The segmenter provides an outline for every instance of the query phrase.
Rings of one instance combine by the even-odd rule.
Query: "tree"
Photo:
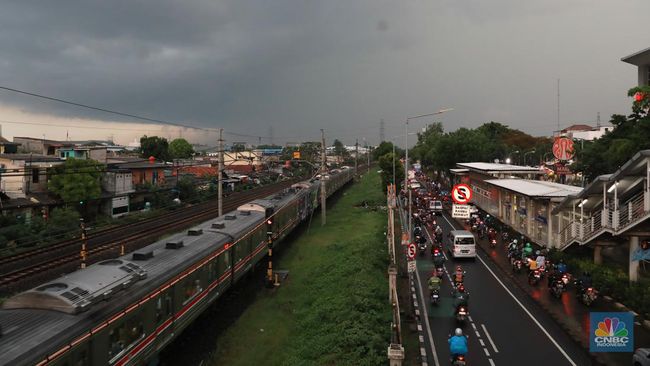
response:
[[[381,170],[381,174],[384,190],[385,191],[388,184],[393,182],[393,154],[394,153],[390,152],[379,157],[378,162],[379,166]],[[396,187],[399,191],[399,188],[404,179],[404,169],[397,156],[395,158],[395,179]]]
[[[194,151],[193,147],[189,142],[182,138],[172,140],[169,144],[169,149],[168,147],[170,157],[174,159],[184,159],[191,158]]]
[[[149,137],[145,135],[140,139],[140,156],[145,159],[152,156],[160,160],[169,160],[169,148],[167,139],[161,137],[155,136]]]
[[[584,147],[576,143],[577,148],[576,161],[572,167],[575,171],[582,172],[587,180],[592,180],[600,175],[614,172],[640,150],[650,149],[650,86],[634,87],[628,91],[628,96],[634,97],[632,105],[632,112],[629,116],[613,115],[610,121],[615,128],[600,138],[592,142],[585,142]]]
[[[342,142],[337,139],[335,139],[333,145],[334,149],[334,153],[338,158],[339,163],[341,163],[348,155],[349,157],[349,153],[345,147],[342,143]]]
[[[104,170],[104,166],[97,161],[68,158],[63,165],[52,168],[52,174],[47,186],[49,190],[60,197],[66,202],[72,202],[82,204],[87,201],[100,198],[101,192],[101,175]]]

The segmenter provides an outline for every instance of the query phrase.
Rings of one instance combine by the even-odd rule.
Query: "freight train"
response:
[[[143,365],[151,360],[202,312],[246,274],[267,255],[268,246],[276,247],[288,233],[312,214],[319,204],[321,179],[326,180],[326,193],[328,197],[352,179],[355,169],[335,169],[320,177],[299,183],[277,194],[242,205],[236,210],[159,241],[127,255],[99,262],[7,299],[0,310],[0,365],[55,365],[59,366],[104,365]]]

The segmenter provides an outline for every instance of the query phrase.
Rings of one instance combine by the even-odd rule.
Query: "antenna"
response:
[[[560,80],[558,77],[557,82],[557,116],[558,134],[561,128],[560,127]]]
[[[601,126],[601,123],[600,112],[597,112],[597,122],[596,120],[597,125],[596,125],[599,130]]]

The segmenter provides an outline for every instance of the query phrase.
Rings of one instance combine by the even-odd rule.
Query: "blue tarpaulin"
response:
[[[650,249],[646,250],[639,248],[634,252],[632,257],[632,261],[649,260],[650,260]]]

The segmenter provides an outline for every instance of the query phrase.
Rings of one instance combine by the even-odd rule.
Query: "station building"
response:
[[[583,188],[541,180],[547,172],[536,167],[491,163],[471,162],[473,163],[458,163],[457,168],[451,170],[455,183],[464,183],[469,184],[473,192],[472,202],[480,208],[534,241],[538,245],[548,247],[558,247],[559,222],[557,217],[552,217],[551,212],[568,195],[578,193]]]

